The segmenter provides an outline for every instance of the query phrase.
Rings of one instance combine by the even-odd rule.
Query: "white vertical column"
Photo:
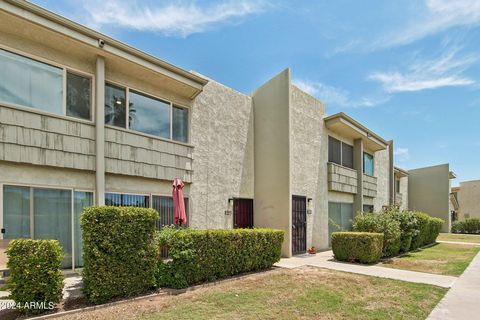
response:
[[[96,112],[95,115],[96,129],[95,133],[96,145],[96,180],[95,205],[105,205],[105,151],[104,147],[105,145],[105,114],[105,61],[104,57],[98,56],[96,62],[96,78],[95,84],[96,88],[95,93],[96,96],[95,101],[95,108]]]

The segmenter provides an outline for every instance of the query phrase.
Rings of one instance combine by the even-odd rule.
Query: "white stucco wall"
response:
[[[307,214],[307,248],[313,245],[319,249],[328,248],[328,205],[327,201],[328,197],[327,182],[327,148],[325,136],[326,130],[323,123],[323,119],[325,112],[325,107],[321,102],[292,85],[291,112],[290,119],[291,131],[290,135],[291,147],[291,191],[293,195],[298,195],[313,199],[310,207],[312,214]]]
[[[225,215],[225,211],[232,211],[227,198],[234,197],[254,198],[253,118],[252,99],[247,96],[211,80],[196,99],[191,111],[191,142],[193,146],[193,173],[190,193],[191,217],[190,226],[198,228],[233,228],[233,218],[232,214]]]
[[[472,181],[465,181],[460,183],[460,188],[457,194],[458,198],[459,208],[459,219],[465,219],[466,217],[465,215],[470,218],[480,218],[480,180],[476,180]]]

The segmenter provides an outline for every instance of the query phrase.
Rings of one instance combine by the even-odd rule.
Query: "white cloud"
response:
[[[476,56],[470,55],[458,57],[458,49],[453,49],[436,59],[423,61],[416,61],[409,66],[406,72],[393,71],[383,72],[374,72],[368,76],[368,79],[380,82],[387,93],[420,91],[427,89],[432,89],[451,86],[466,86],[474,84],[476,82],[462,74],[467,69],[478,60]]]
[[[399,162],[402,162],[407,160],[410,159],[409,149],[407,148],[397,148],[395,149],[394,150],[394,155]]]
[[[472,26],[480,24],[480,1],[476,0],[427,0],[422,3],[421,7],[415,8],[415,12],[410,19],[406,26],[401,27],[401,30],[387,35],[374,44],[372,48],[383,48],[407,44],[423,38],[446,30],[453,27],[464,26]]]
[[[184,1],[178,0],[155,2],[132,0],[114,0],[92,1],[84,1],[83,6],[87,13],[87,22],[91,27],[98,28],[108,25],[138,30],[145,30],[159,32],[169,36],[180,36],[185,37],[192,34],[204,32],[216,25],[236,22],[240,19],[264,11],[269,4],[263,0],[233,0],[206,5],[201,5],[195,0],[188,0]]]
[[[347,90],[324,84],[324,83],[301,79],[294,79],[292,83],[302,90],[317,98],[328,105],[335,105],[341,107],[351,107],[355,108],[368,107],[373,107],[385,103],[391,98],[385,95],[379,96],[367,96],[357,99],[352,99],[349,92]]]

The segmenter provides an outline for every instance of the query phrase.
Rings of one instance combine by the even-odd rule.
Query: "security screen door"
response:
[[[292,196],[292,254],[298,254],[306,252],[306,227],[307,223],[306,218],[306,197],[298,196]]]

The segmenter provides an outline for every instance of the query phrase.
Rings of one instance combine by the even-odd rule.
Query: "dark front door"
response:
[[[298,196],[293,196],[292,199],[292,254],[298,254],[306,252],[306,197]]]
[[[253,228],[253,199],[234,199],[234,203],[233,207],[234,213],[234,228]]]

